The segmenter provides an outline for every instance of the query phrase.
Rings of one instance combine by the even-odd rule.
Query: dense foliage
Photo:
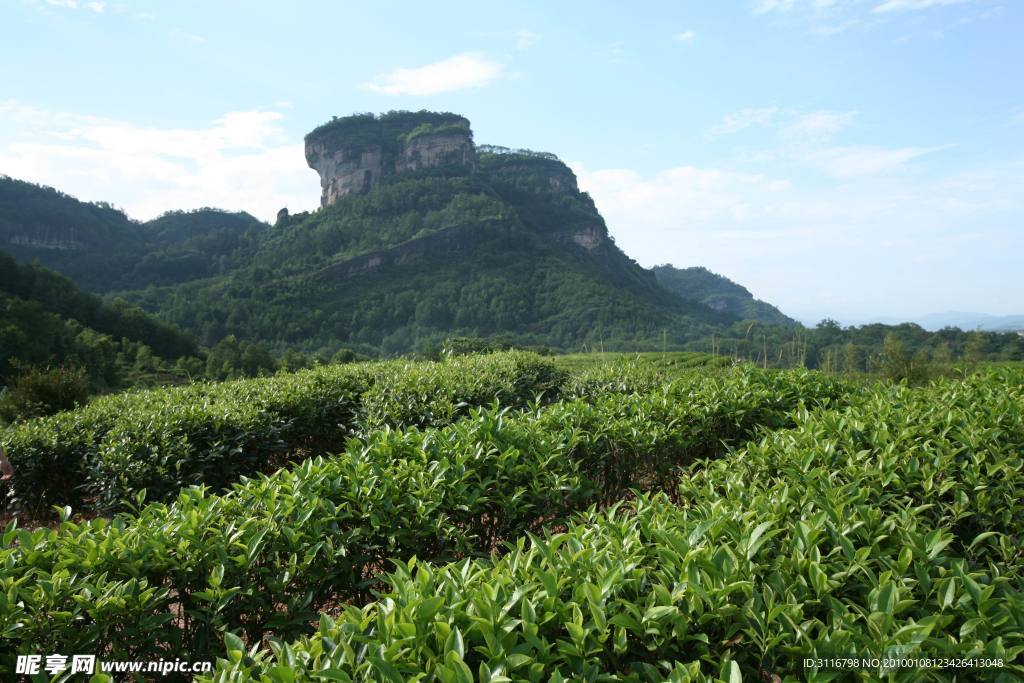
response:
[[[245,482],[219,497],[197,488],[183,490],[172,504],[149,504],[137,513],[78,523],[66,519],[58,529],[7,529],[0,555],[0,634],[19,651],[102,651],[129,659],[186,653],[198,658],[218,650],[224,632],[243,632],[252,643],[269,634],[290,639],[304,632],[319,610],[346,600],[364,600],[386,561],[413,557],[438,560],[489,554],[500,543],[593,503],[613,501],[632,488],[671,488],[675,469],[752,435],[761,426],[777,428],[790,422],[789,413],[803,402],[825,404],[843,393],[842,384],[806,374],[772,375],[743,371],[718,379],[685,379],[645,394],[600,391],[580,399],[515,413],[499,407],[471,410],[466,418],[441,428],[380,429],[352,442],[341,456],[307,461],[296,468]]]
[[[196,355],[198,349],[195,339],[178,329],[121,300],[107,303],[95,295],[81,291],[68,278],[35,264],[21,265],[8,255],[0,251],[0,293],[10,305],[18,305],[13,301],[36,302],[40,311],[54,314],[117,340],[124,339],[134,340],[150,347],[155,354],[169,360],[183,356]],[[28,351],[7,341],[0,356],[0,364],[11,356],[21,357]],[[18,329],[22,336],[22,347],[39,346],[38,341],[29,329]],[[24,321],[23,325],[31,325],[33,321]],[[4,367],[0,365],[0,377]]]
[[[674,344],[706,336],[732,317],[674,297],[612,245],[590,198],[575,191],[575,177],[561,162],[537,158],[542,167],[524,166],[518,155],[490,155],[481,159],[481,170],[475,174],[432,171],[407,174],[315,213],[289,216],[261,235],[253,252],[242,250],[225,258],[237,266],[229,277],[132,293],[133,300],[196,333],[208,344],[230,333],[242,339],[261,340],[275,348],[299,348],[309,353],[344,345],[363,352],[393,354],[426,349],[451,336],[504,336],[518,344],[569,347],[650,348],[666,337]],[[573,234],[592,230],[606,241],[591,252],[572,243]]]
[[[57,248],[69,249],[78,246],[100,246],[131,236],[131,222],[122,211],[105,202],[82,202],[56,189],[14,179],[0,174],[0,243],[9,242],[26,244],[32,240],[51,243]]]
[[[55,189],[0,176],[0,248],[24,263],[34,260],[71,278],[79,287],[95,292],[144,288],[150,285],[165,285],[221,274],[228,265],[225,256],[250,246],[255,235],[268,226],[245,213],[234,213],[208,208],[191,211],[171,211],[149,222],[136,222],[108,204],[82,202]]]
[[[407,111],[392,111],[379,115],[368,113],[334,118],[311,131],[305,138],[307,143],[321,143],[330,148],[355,148],[372,145],[380,146],[387,156],[396,154],[399,143],[422,134],[428,130],[452,131],[456,130],[470,134],[470,122],[462,116],[447,112],[440,113],[422,110],[417,112]]]
[[[67,409],[85,402],[91,393],[114,390],[142,382],[166,382],[171,370],[181,363],[199,363],[197,343],[192,336],[119,299],[107,302],[94,295],[82,292],[65,277],[37,265],[22,265],[0,251],[0,425]]]
[[[770,367],[807,367],[833,372],[878,374],[897,381],[920,382],[937,373],[948,372],[952,364],[970,364],[985,361],[1024,360],[1024,336],[1011,332],[963,331],[954,327],[930,332],[913,323],[894,325],[874,324],[844,327],[832,320],[824,320],[813,328],[768,326],[753,321],[735,323],[707,340],[690,345],[693,350],[706,351]]]
[[[103,397],[78,410],[17,424],[0,434],[0,440],[19,476],[0,484],[5,506],[36,516],[56,505],[69,505],[103,511],[121,508],[144,491],[150,500],[171,500],[183,486],[201,483],[219,490],[244,475],[273,471],[288,459],[342,444],[347,435],[365,426],[400,425],[444,425],[471,407],[497,401],[509,406],[520,406],[559,389],[563,374],[550,362],[528,354],[512,353],[457,359],[445,363],[333,365],[271,377],[132,392]]]
[[[684,298],[700,302],[716,310],[725,311],[743,320],[754,320],[768,325],[791,326],[797,325],[796,321],[784,315],[774,306],[754,298],[747,289],[720,275],[715,274],[703,267],[694,267],[680,269],[665,263],[652,269],[659,283],[667,289]]]
[[[0,391],[0,425],[14,422],[19,419],[40,417],[66,410],[71,410],[87,402],[90,389],[85,369],[68,364],[42,368],[30,365],[21,367],[19,372],[9,384]]]
[[[588,515],[564,533],[521,538],[504,557],[442,565],[395,560],[397,568],[370,604],[345,606],[339,618],[322,617],[316,634],[288,644],[272,639],[271,649],[249,648],[238,637],[226,637],[228,655],[211,681],[379,680],[472,681],[622,680],[632,681],[781,680],[781,676],[823,680],[879,680],[951,680],[954,673],[976,680],[1011,681],[1024,674],[1024,605],[1019,544],[1024,443],[1024,377],[1019,372],[945,383],[927,390],[882,389],[847,408],[803,414],[795,430],[774,433],[723,460],[704,464],[678,484],[678,507],[662,496],[641,497],[631,504]],[[894,660],[925,658],[978,659],[977,668],[903,666],[860,667],[806,666],[803,660],[848,657]]]

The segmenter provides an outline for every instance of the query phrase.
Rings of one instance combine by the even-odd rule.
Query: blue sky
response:
[[[65,0],[6,0],[0,4],[0,173],[51,185],[84,199],[110,201],[142,220],[170,209],[218,206],[270,218],[283,205],[294,211],[317,206],[319,182],[302,157],[302,135],[332,114],[424,108],[459,112],[472,119],[476,141],[552,151],[570,164],[604,215],[618,244],[642,264],[704,265],[735,280],[792,315],[811,321],[827,315],[848,322],[949,310],[1010,314],[1024,310],[1024,91],[1019,71],[1024,63],[1024,4],[1007,0],[755,0],[732,2],[407,3],[403,2],[132,2]]]

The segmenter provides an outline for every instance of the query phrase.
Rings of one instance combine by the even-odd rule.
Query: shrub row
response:
[[[768,434],[764,439],[681,480],[679,507],[662,496],[640,498],[632,511],[620,508],[592,514],[565,533],[522,539],[501,559],[466,560],[438,568],[412,560],[398,565],[375,603],[347,607],[337,619],[322,617],[317,633],[287,645],[272,639],[270,649],[250,648],[232,634],[211,681],[517,681],[894,680],[1019,680],[1024,674],[1024,595],[1021,591],[1021,497],[1024,492],[1024,377],[1007,375],[947,383],[927,390],[885,389],[849,408],[804,416],[796,429]],[[805,666],[803,660],[846,657],[889,659],[939,658],[1002,661],[1001,667],[892,668]]]
[[[305,631],[318,612],[341,601],[362,601],[390,558],[424,557],[441,561],[491,553],[499,543],[594,502],[658,480],[670,480],[670,469],[751,435],[760,425],[780,426],[803,400],[824,403],[842,394],[841,384],[810,373],[767,374],[746,370],[729,377],[677,383],[647,395],[608,394],[513,414],[498,408],[470,411],[470,416],[443,429],[378,430],[362,442],[354,440],[340,457],[310,459],[295,468],[238,484],[226,495],[209,495],[199,488],[184,489],[173,504],[149,504],[136,516],[118,515],[111,521],[63,522],[59,530],[9,528],[0,551],[0,635],[20,652],[104,652],[121,659],[145,659],[189,654],[195,658],[221,651],[221,634],[228,629],[255,643],[270,634],[289,639]]]
[[[18,476],[3,484],[6,507],[36,516],[52,505],[86,506],[99,511],[115,510],[145,489],[150,500],[169,500],[183,487],[198,483],[221,489],[245,474],[277,469],[286,455],[334,444],[362,424],[445,424],[473,405],[482,405],[498,399],[508,406],[524,406],[541,394],[556,395],[564,376],[550,361],[531,354],[515,352],[453,359],[444,363],[382,363],[324,367],[271,377],[134,392],[104,397],[83,408],[15,426],[0,435]]]

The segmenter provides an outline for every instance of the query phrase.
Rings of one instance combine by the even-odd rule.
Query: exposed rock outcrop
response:
[[[41,249],[65,251],[75,251],[85,249],[84,243],[72,237],[67,239],[42,237],[22,234],[10,236],[8,240],[11,245]],[[73,228],[70,232],[74,234]]]
[[[468,166],[473,164],[475,157],[471,136],[464,134],[442,133],[444,134],[423,134],[402,144],[396,166],[396,172],[414,171],[420,169],[452,164],[464,165]]]
[[[342,197],[367,190],[382,177],[383,150],[377,145],[331,149],[325,142],[306,143],[306,156],[308,164],[320,174],[322,193],[321,205],[327,207]]]
[[[306,135],[305,154],[308,165],[320,174],[322,192],[321,206],[326,207],[347,196],[367,191],[380,182],[394,175],[445,166],[479,169],[485,176],[499,180],[506,179],[519,185],[525,177],[537,190],[575,195],[579,193],[576,175],[553,154],[488,145],[475,148],[469,120],[455,114],[422,111],[418,112],[392,112],[378,116],[367,114],[337,118]]]
[[[307,163],[320,174],[322,193],[321,205],[325,207],[348,195],[365,192],[385,178],[401,173],[448,165],[472,166],[475,162],[475,153],[469,121],[457,114],[422,112],[393,112],[379,116],[359,115],[336,119],[316,129],[306,137],[305,152]]]
[[[572,238],[573,242],[589,251],[599,247],[605,240],[605,234],[603,228],[592,227],[573,233]]]

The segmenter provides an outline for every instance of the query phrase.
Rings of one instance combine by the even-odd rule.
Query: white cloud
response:
[[[927,154],[945,149],[950,145],[891,148],[872,144],[830,145],[832,138],[854,124],[857,115],[856,111],[819,110],[807,112],[791,109],[770,108],[746,108],[725,117],[710,130],[713,137],[733,133],[752,127],[769,127],[775,130],[775,135],[769,137],[769,146],[744,152],[744,159],[748,162],[763,164],[772,162],[811,168],[837,178],[887,173],[901,169],[910,161]]]
[[[858,113],[854,111],[839,112],[827,110],[819,110],[813,112],[796,114],[792,121],[784,125],[781,131],[784,138],[791,141],[807,141],[824,139],[832,136],[851,125]]]
[[[979,5],[978,0],[757,0],[750,5],[751,14],[758,15],[786,17],[786,21],[805,26],[810,35],[821,36],[834,36],[854,28],[869,31],[890,23],[907,23],[915,31],[897,42],[920,36],[941,39],[945,31],[961,25],[998,14],[1002,9],[1002,4],[990,0],[988,9],[968,10],[960,11],[952,24],[944,28],[921,27],[918,16],[909,21],[906,17],[918,11],[941,7]]]
[[[852,145],[827,147],[806,151],[803,155],[804,161],[837,178],[846,178],[882,174],[903,168],[910,161],[919,157],[948,148],[948,146],[888,148],[877,145]]]
[[[678,266],[703,265],[735,279],[792,316],[824,311],[832,316],[892,312],[894,307],[922,312],[986,301],[986,307],[1012,307],[1024,294],[1017,283],[1008,300],[1003,304],[992,299],[993,282],[1013,281],[1016,255],[1024,248],[1024,237],[1017,227],[1024,204],[1024,163],[1019,162],[932,179],[907,175],[887,176],[859,175],[846,178],[840,183],[804,182],[774,174],[746,173],[728,169],[682,166],[647,175],[631,169],[591,169],[571,162],[581,188],[591,194],[620,247],[645,266],[672,261]],[[859,170],[907,159],[864,162],[867,156],[861,149]]]
[[[74,10],[81,9],[85,9],[97,13],[103,13],[106,8],[106,2],[95,1],[85,2],[80,2],[77,0],[44,0],[45,4],[51,6]],[[34,4],[34,0],[30,0],[30,3]]]
[[[763,108],[745,108],[732,114],[727,115],[720,123],[713,127],[711,131],[712,135],[725,135],[732,134],[744,129],[756,126],[763,126],[772,123],[778,111],[778,107],[767,107]]]
[[[784,12],[789,11],[794,7],[794,0],[758,0],[752,7],[753,14],[763,14],[776,11],[780,11]]]
[[[790,12],[797,4],[796,0],[758,0],[752,6],[752,11],[755,15],[773,12]],[[838,5],[838,0],[805,0],[805,4],[809,5],[813,10],[824,10],[832,7]]]
[[[208,206],[247,211],[270,221],[283,205],[296,212],[318,206],[319,185],[316,173],[305,165],[302,142],[290,140],[280,125],[283,114],[271,111],[230,112],[211,122],[190,127],[172,128],[145,127],[129,122],[61,112],[51,112],[12,101],[0,102],[0,130],[22,130],[20,138],[0,140],[0,171],[13,177],[49,185],[83,199],[109,201],[124,208],[133,218],[148,219],[170,209],[187,209]]]
[[[516,45],[517,49],[522,50],[528,49],[541,39],[543,35],[527,30],[521,30],[516,33]]]
[[[974,0],[887,0],[871,9],[875,13],[884,13],[898,11],[919,10],[942,6],[946,6],[969,3]]]
[[[678,33],[674,36],[674,40],[678,42],[691,43],[695,40],[696,34],[693,30],[687,30],[682,32]]]
[[[462,53],[441,61],[415,68],[398,68],[363,85],[364,89],[380,94],[395,96],[409,95],[414,96],[427,96],[470,88],[484,87],[502,74],[503,66],[481,55],[472,53]]]
[[[735,227],[756,220],[771,196],[788,188],[788,181],[768,178],[762,175],[688,166],[670,168],[647,179],[632,169],[607,169],[591,171],[574,161],[571,165],[579,179],[581,187],[600,199],[610,225],[643,225],[660,229],[672,229],[684,215],[687,221],[701,222],[722,220]]]

